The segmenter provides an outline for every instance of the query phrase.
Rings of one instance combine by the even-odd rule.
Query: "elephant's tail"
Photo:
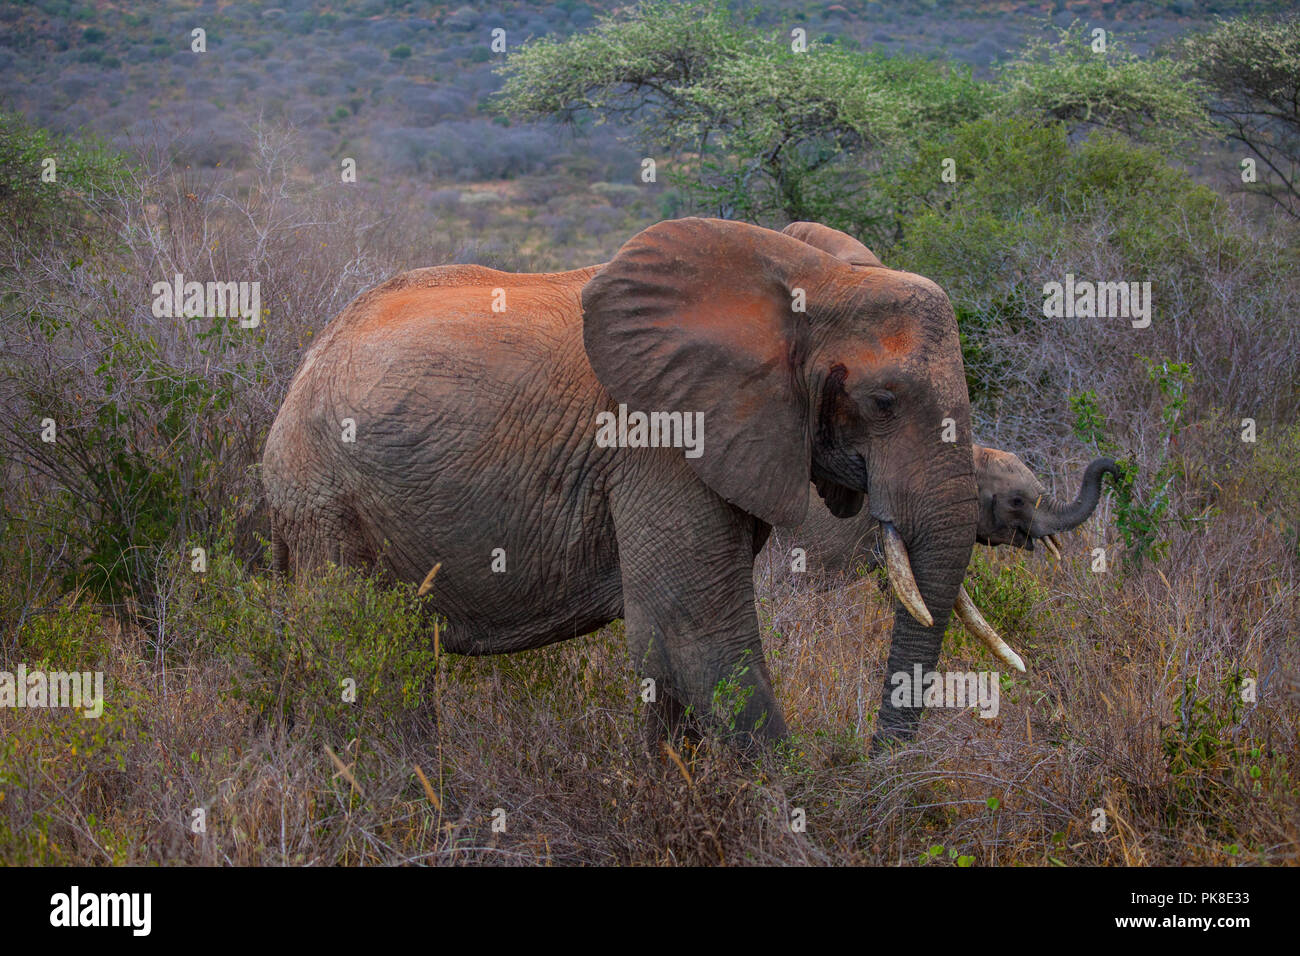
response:
[[[277,528],[274,521],[272,521],[271,534],[271,547],[272,569],[276,574],[283,575],[287,574],[289,569],[289,554],[287,542]]]

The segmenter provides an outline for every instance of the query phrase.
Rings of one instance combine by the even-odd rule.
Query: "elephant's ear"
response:
[[[856,267],[883,267],[882,261],[863,244],[845,233],[815,222],[797,221],[785,227],[782,233],[804,242]]]
[[[802,363],[808,352],[810,312],[796,311],[803,302],[799,290],[838,265],[832,258],[771,230],[737,222],[692,218],[659,223],[634,236],[582,290],[585,349],[596,376],[612,397],[632,411],[703,413],[702,454],[685,459],[708,486],[731,503],[773,525],[799,524],[806,514],[811,462],[811,411]]]

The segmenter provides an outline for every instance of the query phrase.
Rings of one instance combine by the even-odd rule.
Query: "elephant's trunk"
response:
[[[1080,525],[1091,515],[1099,500],[1102,475],[1108,473],[1117,478],[1120,474],[1116,464],[1111,458],[1099,457],[1090,462],[1086,469],[1077,497],[1070,503],[1060,502],[1047,495],[1037,506],[1033,527],[1033,536],[1038,537],[1072,530]]]
[[[964,486],[962,498],[954,496],[921,519],[900,524],[898,546],[905,540],[912,580],[924,599],[925,614],[912,614],[895,588],[895,613],[889,658],[873,744],[875,748],[914,736],[922,711],[922,701],[898,690],[905,681],[910,688],[917,665],[923,675],[937,668],[944,632],[958,596],[974,542],[975,508],[972,477],[968,474],[959,481]],[[931,624],[922,623],[927,616]]]

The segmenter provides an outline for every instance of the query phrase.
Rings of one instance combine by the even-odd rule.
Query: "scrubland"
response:
[[[1028,106],[957,121],[941,140],[910,144],[872,195],[896,216],[871,241],[887,265],[929,275],[950,294],[961,326],[976,440],[1018,453],[1057,495],[1071,496],[1084,463],[1099,452],[1123,459],[1127,471],[1056,563],[1042,552],[976,548],[966,587],[1029,670],[1001,676],[998,716],[951,708],[928,711],[917,740],[891,753],[868,757],[891,626],[890,604],[871,573],[829,579],[790,573],[779,539],[754,570],[763,642],[793,737],[774,751],[746,757],[712,736],[680,750],[651,749],[619,622],[579,640],[504,658],[443,655],[416,589],[334,567],[286,581],[270,575],[258,462],[267,430],[303,350],[352,296],[400,270],[467,260],[525,272],[600,262],[635,231],[691,203],[687,187],[598,181],[544,171],[456,187],[406,179],[341,188],[310,173],[300,137],[269,121],[240,140],[241,163],[198,166],[175,161],[185,141],[160,139],[126,159],[89,141],[52,137],[4,115],[5,171],[57,149],[70,188],[53,197],[5,179],[0,308],[0,668],[103,671],[104,715],[0,707],[0,862],[11,864],[598,864],[1211,865],[1296,863],[1300,834],[1300,290],[1295,219],[1172,160],[1167,148],[1117,131],[1046,120]],[[1110,318],[1045,319],[1042,286],[1067,275],[1152,281],[1155,306],[1148,329]],[[263,313],[255,329],[226,318],[155,318],[149,285],[175,276],[260,281]],[[940,666],[977,672],[996,666],[981,645],[953,626]],[[964,176],[942,197],[919,176],[952,155]],[[1218,141],[1199,154],[1208,165],[1236,156]],[[563,223],[539,220],[559,194],[567,205]],[[57,423],[57,442],[40,440],[44,420]]]

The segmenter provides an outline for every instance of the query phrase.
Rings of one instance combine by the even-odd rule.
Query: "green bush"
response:
[[[1047,593],[1040,579],[1022,559],[1012,563],[995,564],[985,549],[975,548],[968,566],[964,586],[968,594],[993,628],[1003,635],[1033,633],[1036,614],[1046,605]],[[949,639],[971,640],[954,614],[949,626]]]
[[[87,670],[101,664],[108,651],[108,643],[102,618],[94,608],[65,601],[44,613],[29,616],[17,633],[18,659],[26,662],[30,669],[65,670]]]
[[[346,740],[358,735],[362,728],[380,726],[428,706],[433,697],[433,679],[440,655],[432,638],[437,623],[409,584],[390,588],[357,571],[330,565],[313,574],[300,574],[293,582],[251,574],[218,543],[209,555],[207,573],[193,573],[187,563],[172,566],[178,585],[171,628],[196,642],[188,652],[214,653],[232,665],[231,695],[248,703],[263,719],[292,726],[296,732],[341,733]]]
[[[1252,674],[1235,671],[1225,675],[1214,685],[1193,675],[1184,679],[1174,719],[1160,728],[1161,749],[1171,782],[1164,808],[1166,823],[1171,828],[1193,820],[1217,843],[1228,844],[1224,849],[1232,856],[1242,853],[1236,815],[1225,813],[1223,808],[1286,796],[1293,799],[1297,791],[1286,756],[1242,733],[1246,704],[1243,700],[1243,682],[1258,679]],[[1259,853],[1262,847],[1247,847]]]
[[[903,211],[906,222],[902,242],[894,254],[898,264],[931,277],[960,298],[984,290],[1004,291],[1037,257],[1069,250],[1087,240],[1075,231],[1104,212],[1115,229],[1108,239],[1128,263],[1148,274],[1156,265],[1186,281],[1190,266],[1200,266],[1198,247],[1210,238],[1226,244],[1225,254],[1243,255],[1246,238],[1218,232],[1227,206],[1212,190],[1194,183],[1186,172],[1170,165],[1158,151],[1132,143],[1111,131],[1097,131],[1073,145],[1063,123],[1042,124],[1028,117],[983,118],[956,127],[950,140],[926,144],[890,187],[892,204]],[[957,182],[945,185],[939,178],[944,159],[954,159]]]
[[[129,177],[129,170],[122,156],[94,138],[69,139],[30,125],[18,114],[0,110],[0,219],[20,234],[32,230],[55,237],[69,224],[80,223],[86,214],[86,200],[94,201],[101,193],[114,191]],[[55,182],[41,181],[46,158],[55,159]]]
[[[37,420],[54,419],[57,429],[55,442],[44,442],[35,431],[28,434],[22,452],[38,471],[59,481],[62,488],[57,497],[63,520],[82,547],[66,555],[61,575],[65,592],[84,587],[96,598],[120,607],[129,596],[143,605],[152,598],[159,556],[170,548],[179,548],[191,534],[206,534],[215,524],[223,504],[219,489],[223,458],[231,437],[221,424],[232,408],[239,381],[256,380],[259,371],[236,361],[225,375],[211,376],[193,368],[183,368],[167,357],[155,338],[115,327],[113,318],[103,317],[92,324],[107,343],[91,379],[79,381],[25,377],[24,400]],[[220,359],[236,318],[186,320],[213,323],[200,337],[206,354]],[[59,338],[70,334],[76,318],[32,315],[32,333],[55,347]]]
[[[1070,369],[1049,358],[1041,374],[1059,374],[1063,381],[1027,379],[1022,357],[1005,349],[1008,342],[1022,346],[1053,338],[1043,326],[1043,282],[1063,280],[1067,271],[1088,279],[1131,278],[1152,283],[1155,327],[1149,334],[1168,355],[1181,360],[1184,347],[1172,337],[1170,319],[1185,327],[1222,312],[1225,288],[1237,296],[1238,313],[1214,321],[1234,323],[1231,335],[1248,334],[1280,352],[1275,362],[1253,366],[1258,381],[1238,382],[1236,389],[1282,400],[1277,380],[1285,375],[1291,332],[1286,323],[1259,326],[1259,303],[1288,301],[1285,258],[1236,220],[1224,199],[1170,164],[1156,149],[1133,144],[1112,131],[1096,131],[1080,142],[1072,142],[1064,125],[1021,118],[984,118],[958,126],[950,140],[926,144],[892,183],[888,204],[903,211],[899,242],[879,252],[890,265],[929,276],[947,291],[958,316],[971,398],[980,411],[1009,388],[1040,390],[1040,403],[1088,369],[1100,373],[1093,358],[1077,354]],[[1200,350],[1203,382],[1214,388],[1229,374],[1240,374],[1240,358],[1227,349]],[[1133,393],[1147,376],[1139,363],[1130,363],[1124,372]],[[939,175],[946,158],[955,161],[956,183],[942,183]],[[1088,268],[1105,270],[1105,276],[1088,275]]]

